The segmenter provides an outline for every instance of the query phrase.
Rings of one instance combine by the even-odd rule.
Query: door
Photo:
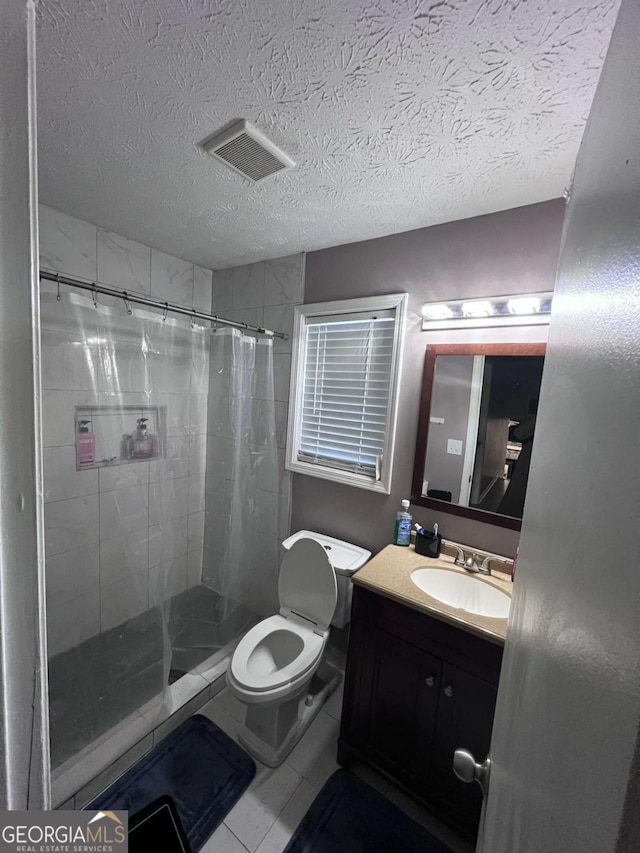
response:
[[[640,4],[635,0],[623,0],[580,149],[565,222],[523,520],[518,567],[498,695],[491,747],[492,768],[478,850],[484,853],[629,853],[640,850],[640,739],[640,672],[638,495],[640,399],[640,277],[638,273],[640,205],[640,51]]]

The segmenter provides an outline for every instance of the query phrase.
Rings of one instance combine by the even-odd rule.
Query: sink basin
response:
[[[412,582],[423,592],[447,605],[476,615],[495,618],[508,618],[511,598],[495,587],[473,576],[436,568],[415,569],[410,575]]]

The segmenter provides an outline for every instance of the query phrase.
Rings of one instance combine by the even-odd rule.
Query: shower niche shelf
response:
[[[103,406],[75,406],[75,428],[76,470],[86,470],[110,466],[116,466],[164,458],[166,445],[166,406],[107,405]]]

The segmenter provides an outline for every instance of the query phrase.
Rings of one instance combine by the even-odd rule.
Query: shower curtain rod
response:
[[[128,313],[132,313],[128,303],[134,303],[149,306],[163,310],[165,315],[170,312],[188,316],[193,320],[197,319],[209,321],[214,323],[285,340],[288,339],[288,335],[284,333],[241,322],[228,320],[212,314],[163,301],[96,283],[73,278],[50,271],[40,270],[40,279],[51,281],[55,283],[89,291],[95,295],[102,294],[122,299],[127,307]]]

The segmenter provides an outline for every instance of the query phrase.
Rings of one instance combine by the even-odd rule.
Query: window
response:
[[[403,293],[386,296],[297,306],[295,319],[293,364],[286,467],[290,470],[385,493],[390,493],[397,401],[407,296]]]

